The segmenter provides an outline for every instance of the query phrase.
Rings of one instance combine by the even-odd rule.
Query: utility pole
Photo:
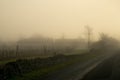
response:
[[[19,45],[16,45],[16,59],[18,57],[19,51]]]
[[[87,36],[87,43],[88,51],[90,49],[91,43],[91,38],[92,32],[92,28],[87,25],[84,27],[86,28]]]

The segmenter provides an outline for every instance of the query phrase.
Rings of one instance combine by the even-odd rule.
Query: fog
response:
[[[0,0],[0,40],[6,41],[9,40],[14,40],[26,37],[29,37],[37,34],[38,35],[42,35],[50,37],[57,38],[61,37],[63,34],[68,38],[73,38],[80,37],[78,36],[84,37],[85,33],[84,26],[86,25],[90,25],[88,26],[92,27],[94,35],[93,35],[95,39],[101,31],[102,32],[109,34],[114,37],[119,38],[119,33],[120,25],[119,20],[120,22],[120,1],[118,0]]]
[[[120,80],[120,0],[0,0],[0,80]]]

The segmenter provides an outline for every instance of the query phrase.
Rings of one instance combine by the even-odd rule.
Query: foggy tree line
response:
[[[51,56],[51,55],[53,56],[59,54],[68,53],[78,48],[84,48],[85,43],[84,40],[76,39],[66,39],[68,38],[64,39],[62,38],[58,39],[54,39],[45,37],[37,36],[39,37],[35,37],[23,39],[20,40],[15,43],[11,44],[6,44],[0,45],[0,59],[18,58],[26,57],[35,56]]]
[[[36,36],[29,38],[22,39],[17,41],[18,42],[10,43],[6,43],[8,44],[2,43],[0,45],[0,59],[3,60],[1,59],[18,58],[28,57],[41,56],[56,56],[54,55],[69,53],[77,49],[88,49],[88,51],[96,51],[98,52],[108,50],[115,50],[119,49],[120,45],[119,46],[119,41],[114,38],[113,38],[106,34],[102,33],[100,35],[99,39],[97,41],[93,42],[92,41],[92,28],[88,26],[85,26],[86,32],[87,36],[86,34],[86,39],[81,39],[83,38],[79,39],[80,38],[72,39],[68,39],[64,37],[58,39],[54,39],[42,36]],[[86,45],[87,43],[87,47]]]

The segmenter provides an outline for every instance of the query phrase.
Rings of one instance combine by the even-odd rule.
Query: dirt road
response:
[[[98,65],[97,66],[97,67],[92,70],[86,75],[84,77],[82,80],[120,80],[120,54],[119,53],[107,59]]]
[[[53,73],[51,73],[43,77],[42,80],[80,80],[89,72],[97,66],[102,63],[106,60],[112,56],[112,54],[108,55],[110,54],[106,54],[99,56],[92,59],[88,61],[83,61],[82,63],[78,63],[63,69],[55,72]],[[91,79],[89,80],[94,80],[92,79]]]

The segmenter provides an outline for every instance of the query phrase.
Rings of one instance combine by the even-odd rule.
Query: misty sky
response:
[[[101,32],[104,32],[118,38],[120,37],[120,0],[0,0],[0,39],[5,40],[12,40],[20,38],[25,37],[31,36],[37,34],[43,34],[49,36],[55,37],[59,37],[64,33],[66,37],[76,37],[84,34],[84,26],[87,25],[88,25],[93,28],[94,34],[95,35],[96,35]]]

